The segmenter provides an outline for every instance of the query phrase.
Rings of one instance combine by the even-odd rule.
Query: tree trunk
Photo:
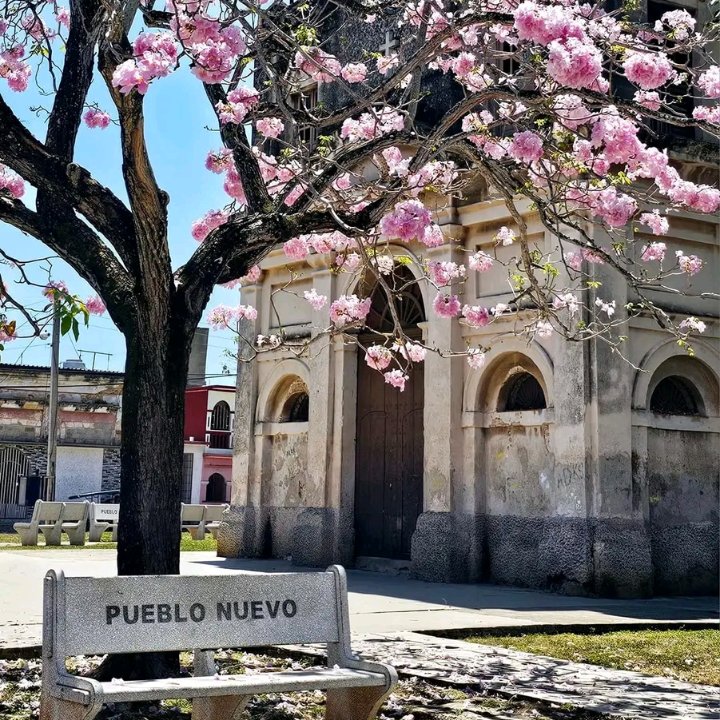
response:
[[[126,335],[127,354],[122,413],[120,512],[118,532],[117,566],[119,575],[153,575],[180,574],[180,512],[183,454],[184,399],[192,334],[185,323],[167,323],[167,332],[159,334],[146,329]],[[100,679],[142,679],[177,675],[179,671],[179,653],[151,653],[147,654],[108,656],[95,674]]]

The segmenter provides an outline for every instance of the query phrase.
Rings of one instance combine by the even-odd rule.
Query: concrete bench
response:
[[[44,535],[47,545],[61,545],[63,502],[49,502],[37,499],[33,509],[33,513],[29,522],[20,522],[14,523],[13,528],[20,536],[21,544],[25,546],[33,546],[37,545],[39,531]]]
[[[86,500],[82,502],[64,502],[61,514],[61,531],[67,534],[71,545],[84,546],[85,542],[85,534],[88,521],[89,509],[89,504]]]
[[[99,542],[104,532],[112,529],[112,541],[117,541],[117,534],[119,514],[119,504],[101,503],[94,502],[90,504],[89,517],[89,540],[92,542]]]
[[[186,529],[194,540],[200,540],[204,539],[204,520],[205,506],[200,504],[191,504],[181,503],[181,532]]]
[[[324,572],[195,576],[65,577],[62,571],[48,571],[44,584],[43,660],[40,720],[92,720],[106,703],[174,699],[192,699],[192,720],[231,720],[236,719],[252,695],[320,689],[327,691],[326,720],[368,720],[375,717],[383,701],[398,680],[393,667],[361,660],[351,652],[345,571],[337,565]],[[66,670],[66,657],[87,654],[127,653],[194,650],[194,676],[143,681],[107,682],[73,675]],[[243,648],[300,643],[327,643],[328,666],[262,674],[216,675],[213,651],[219,648]]]
[[[206,505],[203,521],[205,531],[210,532],[213,538],[217,538],[219,527],[223,517],[223,513],[228,509],[229,505],[225,504],[220,505]]]

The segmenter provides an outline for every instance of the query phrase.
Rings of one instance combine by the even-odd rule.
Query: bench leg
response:
[[[221,696],[223,697],[194,698],[192,702],[192,711],[191,720],[235,720],[239,715],[249,700],[251,696]]]
[[[43,694],[41,697],[40,714],[40,720],[91,720],[95,718],[102,706],[87,706],[77,703],[59,699],[48,695]]]
[[[20,535],[21,545],[26,546],[37,546],[38,542],[38,532],[37,528],[19,529],[15,528],[16,532]]]
[[[46,545],[50,545],[57,546],[61,545],[61,541],[62,529],[60,525],[56,527],[41,528],[41,531],[45,538]]]
[[[326,720],[371,720],[375,718],[388,693],[384,687],[362,687],[358,688],[334,689],[327,691]]]
[[[65,531],[68,536],[71,545],[78,546],[85,546],[85,530],[84,526],[74,529]]]

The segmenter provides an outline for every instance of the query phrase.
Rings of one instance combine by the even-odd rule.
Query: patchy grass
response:
[[[470,642],[503,647],[568,660],[593,664],[616,669],[629,670],[670,677],[689,682],[710,685],[720,685],[720,631],[716,630],[632,630],[593,634],[560,633],[556,634],[529,634],[516,637],[478,636],[464,638]]]
[[[568,706],[550,706],[538,703],[495,698],[474,692],[436,686],[422,680],[401,680],[378,714],[390,720],[483,720],[490,717],[499,720],[601,720],[605,716],[576,710]],[[41,664],[39,660],[0,661],[0,716],[5,720],[25,720],[38,717]],[[242,720],[319,720],[324,717],[325,693],[320,691],[254,696],[241,716]],[[171,700],[160,703],[107,706],[99,716],[99,720],[190,720],[191,704],[185,700]],[[302,669],[313,663],[309,660],[298,660],[233,651],[220,651],[216,656],[221,674],[248,672],[269,672],[285,669]],[[75,658],[69,663],[73,671],[87,673],[97,666],[100,658]],[[182,653],[181,663],[189,670],[190,656]]]
[[[26,550],[51,549],[59,550],[68,549],[103,549],[112,550],[116,549],[117,544],[111,540],[111,533],[107,532],[103,534],[100,542],[90,542],[86,533],[86,544],[82,546],[71,546],[65,535],[60,546],[51,546],[45,545],[42,535],[38,536],[38,546],[21,546],[19,534],[14,533],[0,533],[0,551],[21,549]],[[208,533],[203,541],[192,539],[188,533],[182,532],[180,551],[214,551],[218,548],[216,540]]]

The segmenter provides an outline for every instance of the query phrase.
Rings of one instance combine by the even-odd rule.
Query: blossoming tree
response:
[[[683,9],[666,12],[655,24],[644,23],[631,6],[608,10],[604,3],[544,0],[330,0],[322,3],[269,0],[146,0],[71,0],[68,7],[42,0],[7,0],[0,21],[0,220],[42,241],[91,284],[128,342],[122,428],[122,494],[118,562],[119,573],[177,573],[179,564],[179,504],[182,461],[183,396],[191,341],[215,285],[257,278],[257,264],[269,250],[282,244],[289,260],[332,251],[336,270],[370,277],[392,296],[393,261],[383,251],[390,244],[414,242],[430,248],[448,241],[427,201],[450,203],[479,177],[506,202],[513,224],[498,233],[497,245],[516,244],[518,260],[511,269],[514,303],[490,308],[460,304],[456,289],[470,273],[487,271],[497,260],[489,253],[470,254],[465,263],[421,263],[420,279],[437,289],[433,310],[448,321],[483,326],[508,313],[523,313],[519,331],[533,335],[558,332],[580,339],[607,332],[617,320],[613,297],[587,298],[586,264],[604,262],[626,277],[640,298],[631,312],[653,313],[683,342],[703,324],[692,317],[677,327],[642,293],[675,275],[699,272],[703,258],[667,254],[662,238],[674,209],[714,214],[720,207],[720,190],[685,180],[652,135],[653,123],[699,128],[709,139],[720,122],[720,69],[707,54],[710,38]],[[171,268],[166,194],[157,184],[144,138],[144,99],[170,73],[190,73],[201,83],[217,118],[220,142],[208,143],[207,171],[224,175],[226,198],[191,227],[199,247],[181,268]],[[119,124],[125,201],[73,160],[81,122],[101,133],[112,122]],[[461,352],[408,341],[393,311],[396,328],[366,349],[366,361],[401,392],[410,370],[430,352]],[[328,311],[328,332],[350,332],[363,325],[371,302],[360,293],[330,300],[312,289],[298,300]],[[6,101],[7,93],[22,93],[32,81],[42,83],[51,100],[44,139],[33,136]],[[518,198],[531,202],[563,251],[545,256],[529,245]],[[400,39],[385,52],[337,40],[358,27],[394,28]],[[439,112],[425,113],[430,77],[452,86],[453,102]],[[210,322],[221,326],[255,314],[252,307],[212,310]],[[104,83],[115,106],[102,109],[87,102],[91,83]],[[307,91],[311,84],[334,88],[338,102],[312,104]],[[659,239],[634,249],[633,227],[648,227]],[[461,349],[475,368],[483,362],[483,347]],[[163,111],[180,113],[184,98]],[[686,110],[688,96],[697,100],[691,116]]]

